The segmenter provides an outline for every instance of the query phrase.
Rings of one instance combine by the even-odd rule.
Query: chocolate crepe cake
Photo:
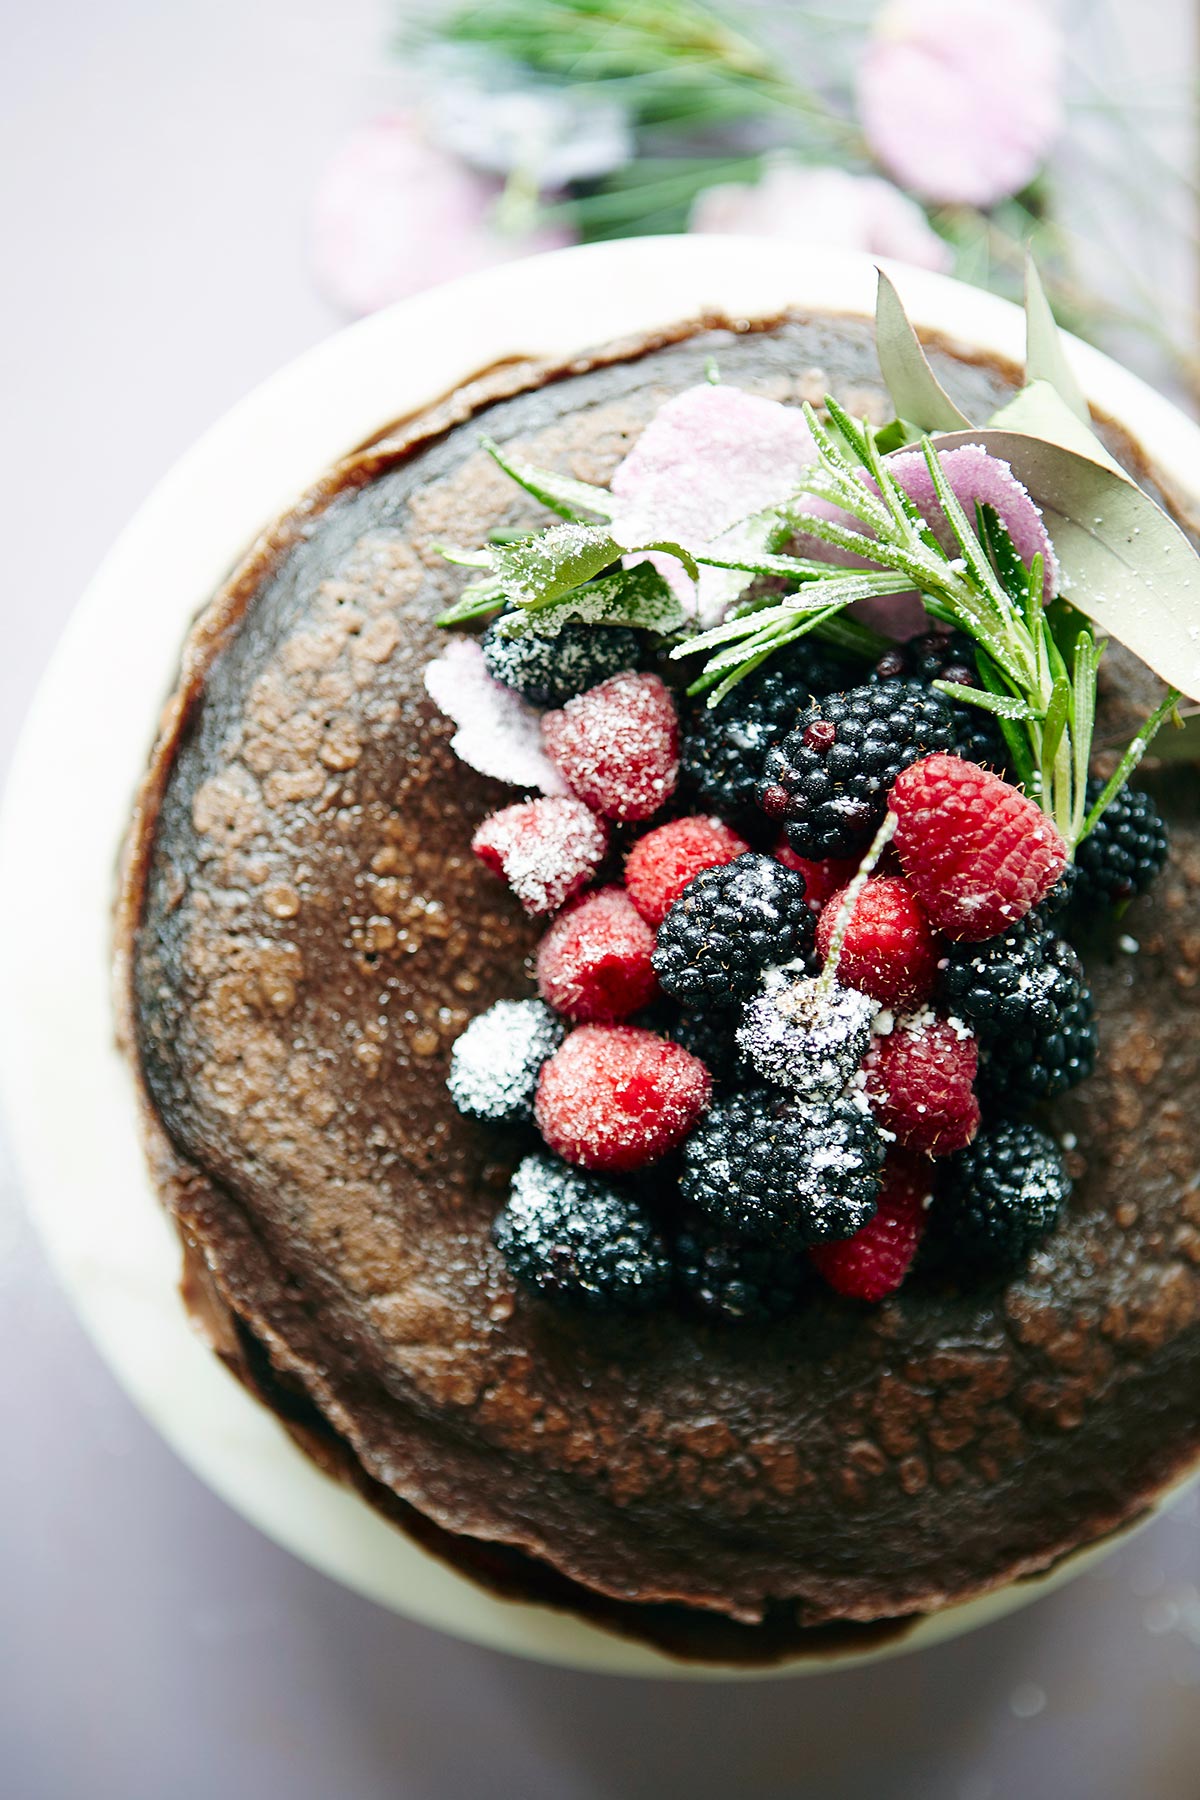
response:
[[[676,1304],[618,1315],[545,1306],[514,1283],[491,1233],[527,1137],[462,1116],[446,1088],[450,1050],[472,1018],[499,1000],[531,994],[531,959],[542,934],[468,848],[479,823],[514,794],[459,761],[423,675],[447,641],[434,622],[462,586],[438,545],[484,546],[491,532],[544,525],[546,516],[479,447],[482,432],[533,462],[603,485],[666,399],[703,381],[714,357],[723,380],[789,405],[835,393],[854,414],[882,414],[883,394],[869,326],[857,319],[793,316],[759,328],[708,320],[555,367],[521,363],[489,374],[345,460],[263,537],[193,627],[128,839],[119,925],[120,1025],[139,1080],[153,1174],[185,1244],[187,1297],[217,1350],[315,1456],[433,1550],[503,1591],[564,1606],[686,1655],[759,1661],[895,1633],[915,1617],[1037,1572],[1135,1519],[1200,1451],[1200,1163],[1190,1111],[1197,1084],[1200,854],[1196,777],[1185,767],[1145,775],[1173,834],[1168,869],[1115,929],[1096,930],[1085,952],[1100,1034],[1097,1073],[1051,1108],[1074,1188],[1059,1226],[1010,1277],[963,1283],[932,1264],[874,1309],[816,1283],[790,1318],[736,1327]],[[944,386],[975,417],[1013,392],[1014,371],[943,345],[930,354]],[[1100,742],[1118,742],[1153,701],[1153,681],[1134,659],[1114,651],[1103,667]],[[1135,447],[1112,430],[1107,442],[1145,480]]]

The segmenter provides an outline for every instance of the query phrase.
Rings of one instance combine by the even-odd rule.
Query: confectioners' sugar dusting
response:
[[[799,1093],[830,1096],[839,1092],[851,1078],[868,1045],[877,1002],[857,990],[823,982],[818,977],[785,983],[773,982],[745,1006],[736,1036],[740,1052],[764,1080]]]
[[[550,1008],[538,999],[517,1000],[501,1000],[472,1020],[453,1046],[448,1079],[449,1092],[458,1110],[482,1120],[494,1122],[531,1121],[534,1094],[540,1068],[562,1042],[566,1028]]]
[[[492,816],[478,836],[501,865],[505,879],[528,912],[542,914],[556,910],[592,876],[605,855],[608,839],[604,824],[580,802],[563,796],[548,796],[529,805],[508,808]],[[536,808],[536,821],[530,816]]]
[[[479,772],[517,787],[549,794],[566,794],[567,783],[545,753],[541,740],[541,721],[539,713],[510,688],[495,680],[488,671],[478,640],[462,635],[450,636],[441,654],[424,667],[424,685],[437,706],[460,727],[450,742],[456,756]]]

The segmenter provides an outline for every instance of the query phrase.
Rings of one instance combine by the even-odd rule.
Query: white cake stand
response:
[[[712,310],[751,320],[795,306],[870,315],[876,276],[869,258],[765,240],[697,237],[635,240],[561,251],[469,278],[402,303],[338,334],[267,381],[207,433],[161,482],[110,552],[71,619],[32,708],[13,767],[0,836],[0,1078],[28,1205],[59,1276],[96,1344],[127,1391],[196,1473],[266,1534],[327,1574],[394,1610],[484,1645],[586,1669],[652,1675],[747,1673],[690,1667],[547,1608],[492,1597],[420,1549],[347,1488],[324,1476],[194,1335],[178,1295],[179,1243],[147,1180],[129,1072],[115,1050],[110,995],[110,923],[117,850],[188,623],[261,528],[343,453],[500,358],[562,356]],[[1200,431],[1144,384],[1091,348],[1074,343],[1071,358],[1090,400],[1129,429],[1170,484],[1185,492],[1200,461]],[[1021,360],[1024,323],[1014,306],[945,278],[899,266],[890,269],[914,320],[975,348]],[[1106,1554],[1112,1539],[1048,1574],[932,1616],[874,1657],[938,1642],[1016,1608]],[[785,1672],[806,1673],[867,1658],[797,1659]]]

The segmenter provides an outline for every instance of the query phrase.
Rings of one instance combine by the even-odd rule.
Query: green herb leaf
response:
[[[503,583],[495,577],[488,577],[464,588],[453,605],[436,619],[438,627],[447,628],[468,623],[501,611],[507,603],[507,596]]]
[[[921,431],[952,431],[971,423],[939,384],[892,281],[879,269],[878,274],[876,316],[876,347],[884,381],[898,416],[917,425]]]
[[[1119,764],[1085,819],[1080,835],[1081,840],[1089,835],[1121,788],[1138,765],[1167,717],[1174,711],[1181,696],[1179,689],[1172,689],[1127,748]]]
[[[650,562],[642,562],[579,586],[554,603],[534,609],[524,608],[505,614],[498,628],[504,637],[556,636],[565,624],[575,622],[598,626],[624,625],[669,636],[688,623],[688,616],[668,583]]]
[[[581,482],[559,472],[547,470],[511,457],[491,437],[483,436],[479,442],[504,472],[541,503],[569,521],[577,521],[588,512],[609,521],[615,510],[612,495],[605,489]]]
[[[1040,716],[1026,703],[1016,696],[1008,694],[997,694],[969,686],[936,679],[932,684],[934,688],[955,700],[964,701],[990,713],[998,718],[1019,721],[1035,720]]]

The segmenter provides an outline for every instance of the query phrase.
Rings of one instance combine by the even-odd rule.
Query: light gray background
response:
[[[354,1599],[269,1545],[194,1481],[133,1411],[75,1324],[22,1220],[10,1170],[0,1172],[0,1793],[12,1800],[270,1800],[461,1800],[589,1800],[595,1796],[821,1796],[821,1800],[1194,1799],[1200,1784],[1200,1508],[1193,1497],[1092,1575],[1020,1615],[952,1646],[861,1673],[751,1687],[640,1684],[542,1669],[454,1643]],[[387,98],[378,55],[388,21],[375,0],[44,0],[0,3],[0,494],[4,508],[4,652],[0,660],[0,758],[7,760],[32,686],[77,592],[121,525],[176,454],[250,385],[335,326],[304,270],[304,213],[315,174],[342,132]]]

